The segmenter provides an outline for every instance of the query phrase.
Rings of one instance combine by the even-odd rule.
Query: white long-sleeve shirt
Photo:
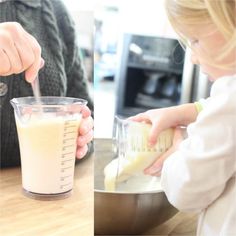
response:
[[[202,236],[236,236],[236,75],[221,78],[215,81],[211,89],[210,97],[205,100],[203,105],[203,109],[199,114],[196,121],[187,127],[188,138],[181,143],[178,150],[169,157],[165,162],[162,172],[161,183],[170,203],[180,210],[185,211],[200,211],[197,235]]]

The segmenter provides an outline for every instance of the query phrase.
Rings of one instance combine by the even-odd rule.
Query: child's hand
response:
[[[195,121],[198,114],[194,104],[190,103],[186,104],[172,107],[157,109],[153,109],[129,118],[131,120],[139,122],[144,122],[152,124],[152,127],[150,132],[149,141],[150,144],[153,145],[156,143],[158,135],[164,130],[173,127],[173,128],[179,126],[186,126],[190,123]]]
[[[93,119],[91,116],[91,112],[87,106],[84,106],[82,110],[82,114],[83,118],[80,126],[77,141],[77,146],[76,157],[79,159],[83,158],[86,154],[88,150],[88,146],[87,144],[92,141],[93,137]]]
[[[35,78],[38,73],[39,69],[44,66],[44,61],[41,57],[41,48],[39,44],[35,38],[24,30],[22,26],[18,23],[14,22],[8,22],[6,23],[0,23],[0,76],[7,76],[13,74],[18,74],[25,71],[25,77],[28,82],[32,82]]]
[[[176,127],[174,131],[173,144],[170,149],[169,149],[158,158],[151,166],[147,167],[144,171],[145,174],[155,176],[160,176],[164,161],[174,152],[178,149],[179,145],[183,140],[184,138],[184,134],[185,130],[183,128],[177,127]]]

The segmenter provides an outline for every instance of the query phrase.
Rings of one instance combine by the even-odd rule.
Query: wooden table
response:
[[[22,195],[21,188],[21,175],[20,168],[9,168],[0,170],[0,235],[5,236],[86,236],[90,236],[94,235],[93,230],[93,159],[95,159],[91,156],[81,161],[76,165],[75,172],[75,181],[72,196],[66,199],[54,201],[42,201],[30,199]]]
[[[197,215],[194,213],[188,213],[178,212],[175,216],[170,219],[162,224],[144,233],[143,235],[153,236],[155,235],[162,236],[166,235],[185,236],[195,236],[196,234],[197,222]],[[104,152],[103,157],[106,158],[111,157],[112,144],[110,139],[99,139],[95,140],[95,150],[97,150],[97,154],[100,155]],[[96,167],[96,163],[98,161],[95,157],[95,169]]]
[[[194,236],[196,235],[197,221],[197,215],[193,213],[189,213],[179,212],[176,215],[164,223],[158,226],[143,234],[144,235],[153,236],[151,235],[160,236],[168,235],[177,236]]]

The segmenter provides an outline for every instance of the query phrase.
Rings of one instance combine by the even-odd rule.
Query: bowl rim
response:
[[[130,192],[124,191],[108,191],[94,188],[94,193],[101,193],[112,194],[127,195],[131,195],[129,194],[136,195],[151,194],[156,193],[164,193],[164,190],[157,190],[137,191]]]

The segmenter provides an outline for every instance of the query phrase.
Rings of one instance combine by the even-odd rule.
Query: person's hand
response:
[[[144,170],[144,174],[149,175],[156,176],[160,176],[164,161],[173,153],[178,149],[179,145],[183,140],[185,135],[185,129],[184,129],[180,127],[176,127],[174,130],[173,143],[173,145],[164,153],[151,165],[145,169]]]
[[[37,40],[33,36],[26,32],[20,24],[16,22],[8,22],[6,23],[0,23],[0,76],[7,76],[13,74],[18,74],[25,71],[25,78],[28,82],[32,82],[36,77],[40,68],[44,66],[44,61],[41,57],[41,48]]]
[[[133,121],[150,123],[152,125],[149,137],[149,141],[150,145],[152,145],[156,144],[157,140],[159,134],[166,129],[173,127],[173,128],[179,126],[186,126],[191,123],[195,121],[198,114],[194,104],[191,103],[187,104],[165,108],[149,110],[143,113],[138,114],[135,116],[129,117],[129,120],[133,120]]]
[[[87,106],[84,106],[82,110],[82,114],[83,118],[80,125],[77,141],[77,146],[76,157],[79,159],[83,158],[86,154],[88,150],[88,146],[87,144],[92,141],[93,137],[93,119],[91,116],[91,112]]]

